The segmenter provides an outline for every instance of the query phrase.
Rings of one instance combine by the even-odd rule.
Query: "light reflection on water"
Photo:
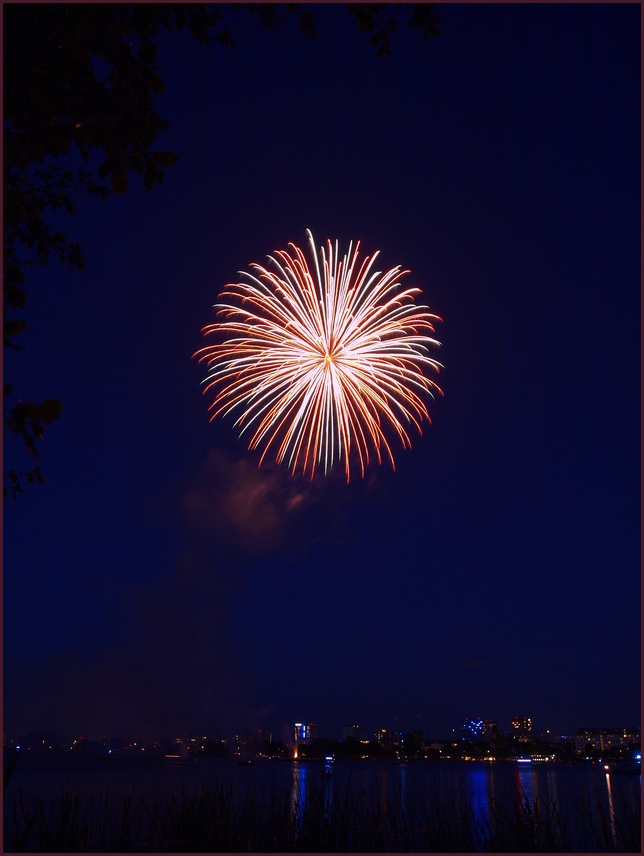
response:
[[[323,772],[324,780],[324,811],[325,817],[330,818],[333,807],[335,791],[332,780],[335,775],[333,763],[330,759],[326,759]]]
[[[335,773],[333,762],[329,760],[325,760],[323,768],[320,773],[319,765],[311,766],[302,762],[292,765],[290,790],[289,799],[291,819],[296,821],[300,829],[302,825],[307,801],[307,784],[313,781],[316,774],[320,774],[323,779],[323,808],[325,817],[330,818],[333,809],[335,797]]]
[[[302,828],[308,798],[314,793],[316,802],[322,792],[325,817],[332,818],[334,805],[345,798],[347,790],[374,799],[382,819],[400,812],[412,818],[420,803],[429,801],[440,807],[440,816],[446,816],[454,808],[465,811],[473,820],[474,849],[482,851],[499,818],[495,811],[504,807],[527,822],[526,829],[537,829],[536,818],[555,818],[554,830],[559,829],[559,818],[575,813],[573,809],[580,799],[604,828],[614,850],[619,844],[618,828],[619,816],[628,805],[632,810],[640,798],[641,778],[617,778],[597,768],[572,768],[561,765],[535,766],[511,764],[447,764],[425,765],[421,763],[398,766],[392,764],[308,763],[300,762],[289,767],[291,818]]]
[[[471,795],[471,805],[474,817],[478,823],[487,821],[489,814],[489,791],[488,774],[486,770],[482,769],[480,770],[473,770],[468,779],[469,788]]]
[[[524,766],[519,766],[515,771],[514,776],[517,800],[517,806],[520,817],[525,818],[526,812],[530,812],[534,811],[535,806],[540,804],[538,789],[537,769]]]
[[[489,802],[493,785],[488,770],[482,769],[472,771],[467,780],[471,797],[469,803],[474,821],[475,828],[478,832],[477,836],[479,847],[482,843],[484,830],[487,826],[489,821]]]
[[[613,799],[611,780],[610,774],[606,772],[606,783],[608,799],[611,836],[614,849],[616,849],[617,843],[616,821],[615,816],[615,811]]]
[[[292,780],[290,798],[291,820],[296,819],[299,828],[301,827],[306,803],[306,797],[307,773],[308,765],[298,763],[293,765],[292,770]]]
[[[22,763],[14,773],[7,794],[10,805],[20,787],[24,795],[53,799],[65,788],[82,798],[101,792],[118,797],[129,794],[136,798],[139,794],[148,800],[197,791],[200,787],[216,784],[229,787],[235,800],[242,803],[253,789],[268,795],[273,788],[288,795],[291,818],[302,824],[309,794],[323,792],[324,815],[331,816],[348,791],[357,796],[364,795],[385,815],[395,807],[417,806],[422,801],[439,809],[443,814],[458,806],[471,812],[477,827],[484,829],[490,818],[492,802],[512,801],[522,811],[538,806],[541,813],[571,814],[581,799],[597,819],[599,803],[603,808],[613,842],[626,803],[632,811],[640,803],[641,777],[608,775],[598,767],[567,767],[559,764],[535,767],[515,764],[437,763],[412,762],[406,766],[376,762],[275,762],[259,759],[253,767],[240,767],[235,759],[223,758],[208,762],[176,767],[141,764],[114,764],[102,758],[48,768]]]

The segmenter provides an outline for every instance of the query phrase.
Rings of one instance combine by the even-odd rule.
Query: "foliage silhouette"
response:
[[[24,319],[13,314],[26,308],[25,273],[56,258],[70,270],[86,271],[86,263],[79,245],[46,222],[46,213],[59,210],[73,214],[75,195],[83,191],[105,200],[108,195],[126,193],[132,172],[141,175],[146,191],[162,182],[166,169],[177,162],[178,154],[154,148],[155,139],[169,124],[155,111],[154,96],[164,91],[164,83],[156,67],[158,33],[186,29],[202,46],[217,42],[231,48],[236,43],[222,19],[231,9],[249,12],[266,31],[282,24],[281,4],[104,4],[12,4],[4,5],[4,280],[3,333],[5,346],[21,349],[15,340],[27,328]],[[44,427],[59,417],[62,404],[52,397],[39,404],[20,400],[8,410],[7,399],[13,390],[9,383],[4,389],[4,421],[8,430],[24,438],[29,454],[38,456],[36,442],[42,440]],[[391,38],[402,4],[349,4],[348,10],[360,30],[374,34],[370,41],[379,57],[391,53]],[[435,4],[403,4],[410,14],[409,26],[423,31],[423,40],[438,34]],[[313,9],[307,4],[283,4],[306,38],[318,39]],[[14,469],[4,473],[4,497],[23,492],[20,476],[43,482],[39,468],[23,473]],[[61,159],[73,160],[80,154],[81,167],[61,166]]]

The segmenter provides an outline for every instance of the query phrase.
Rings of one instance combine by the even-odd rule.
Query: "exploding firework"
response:
[[[362,476],[373,457],[382,464],[383,452],[396,469],[388,435],[397,435],[404,448],[412,446],[407,430],[412,423],[420,433],[422,420],[431,421],[423,397],[441,388],[422,371],[439,372],[440,364],[429,356],[429,348],[440,344],[427,334],[435,332],[432,322],[441,319],[413,301],[420,288],[401,288],[400,278],[409,272],[398,266],[384,273],[372,269],[379,253],[364,258],[358,268],[360,242],[340,260],[337,241],[317,253],[312,234],[307,230],[313,265],[296,245],[267,257],[272,269],[250,264],[252,273],[240,272],[245,281],[226,285],[215,307],[220,320],[202,329],[205,336],[215,335],[217,341],[194,354],[209,367],[204,392],[216,388],[211,417],[236,411],[236,426],[251,434],[249,449],[263,448],[260,464],[272,448],[277,462],[287,461],[292,473],[300,470],[313,476],[317,466],[327,472],[336,461],[342,461],[349,482],[351,460],[358,460]]]

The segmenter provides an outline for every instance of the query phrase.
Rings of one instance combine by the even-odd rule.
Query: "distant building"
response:
[[[483,729],[483,720],[475,718],[472,719],[468,717],[463,720],[462,726],[463,738],[468,740],[481,738]]]
[[[551,737],[550,742],[560,747],[570,746],[575,754],[585,754],[589,743],[595,751],[602,752],[616,746],[622,746],[626,747],[640,743],[641,733],[639,728],[597,728],[593,729],[579,729],[576,734]]]
[[[513,735],[521,737],[528,737],[531,735],[532,727],[532,720],[528,717],[521,717],[515,716],[511,723]]]
[[[362,740],[366,739],[366,736],[364,727],[359,725],[343,725],[342,739],[345,740],[349,738],[352,738],[356,740]]]
[[[498,732],[498,726],[496,722],[486,719],[474,719],[466,718],[463,722],[462,727],[463,735],[463,739],[472,741],[477,740],[491,740]]]
[[[318,734],[317,726],[313,723],[303,724],[305,723],[295,723],[294,728],[294,737],[296,745],[304,743],[306,744],[311,743],[313,739],[317,738]]]
[[[607,728],[579,729],[576,736],[587,743],[591,743],[597,750],[604,751],[615,746],[630,746],[628,745],[639,743],[641,739],[641,732],[640,728],[631,727],[633,728]]]
[[[568,736],[564,735],[551,738],[550,742],[560,748],[571,747],[574,754],[585,754],[589,741],[594,747],[594,743],[583,736]]]
[[[402,735],[399,731],[395,731],[384,729],[379,729],[374,735],[376,742],[386,747],[398,746],[402,741]]]

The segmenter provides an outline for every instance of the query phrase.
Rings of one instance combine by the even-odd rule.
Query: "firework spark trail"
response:
[[[372,270],[379,253],[364,258],[356,274],[360,244],[350,243],[348,253],[340,260],[338,242],[322,247],[318,258],[312,234],[307,230],[314,267],[310,267],[302,250],[295,245],[268,258],[274,270],[252,263],[252,273],[240,272],[246,281],[226,285],[215,307],[221,319],[201,331],[221,340],[198,351],[194,356],[209,366],[204,392],[217,388],[211,418],[241,409],[235,423],[243,433],[252,430],[249,449],[263,447],[260,465],[270,448],[277,446],[276,462],[287,460],[292,473],[309,471],[312,479],[318,465],[326,472],[341,459],[349,482],[351,454],[357,453],[362,477],[373,453],[380,464],[383,449],[395,470],[394,456],[385,434],[386,425],[396,433],[404,448],[412,445],[404,423],[413,423],[420,433],[422,420],[431,421],[422,396],[441,389],[423,373],[423,368],[438,372],[442,366],[428,355],[429,347],[441,344],[427,334],[439,318],[413,302],[419,288],[401,289],[400,278],[409,273],[398,266],[384,273]]]

